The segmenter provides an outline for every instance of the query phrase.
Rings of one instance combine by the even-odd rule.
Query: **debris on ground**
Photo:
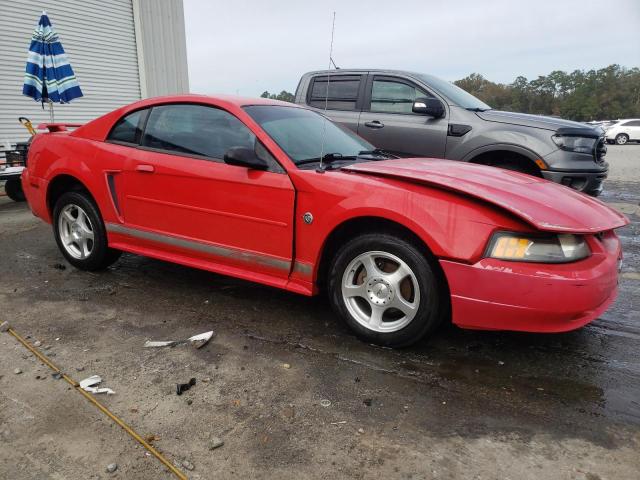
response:
[[[119,466],[115,463],[112,463],[107,465],[106,470],[108,473],[112,473],[116,471],[118,467]]]
[[[80,372],[84,371],[84,367],[82,366],[78,366],[80,367],[75,367],[75,368],[77,372]]]
[[[190,471],[193,471],[195,468],[195,466],[190,462],[186,460],[182,462],[182,466],[186,469]]]
[[[21,374],[22,372],[23,371],[19,368],[15,368],[17,369],[14,369],[14,374]]]
[[[52,265],[53,268],[59,270],[66,270],[66,266],[64,264],[58,263],[56,263]]]
[[[209,449],[209,450],[213,450],[218,448],[224,445],[224,441],[221,439],[217,437],[213,437],[210,442]]]
[[[100,375],[94,375],[79,382],[79,386],[84,390],[91,393],[98,394],[104,393],[109,394],[116,394],[112,389],[104,387],[94,387],[102,382]]]
[[[320,405],[323,407],[327,408],[327,407],[331,406],[331,401],[327,399],[324,399],[320,401]]]
[[[363,404],[369,407],[372,406],[372,400],[371,398],[367,398],[363,400]]]
[[[339,421],[335,422],[331,422],[331,425],[342,425],[347,423],[347,421]]]
[[[281,366],[285,369],[290,369],[291,367],[291,365],[287,363],[285,363]]]
[[[60,372],[56,372],[52,374],[52,378],[56,380],[58,380],[62,378],[62,374]]]
[[[193,401],[192,399],[189,399],[186,401],[187,405],[192,405]]]
[[[359,434],[363,434],[365,433],[363,428],[358,428],[357,433]]]
[[[172,347],[189,343],[193,346],[198,349],[204,346],[212,337],[214,333],[212,330],[207,332],[190,337],[185,340],[169,341],[146,341],[144,345],[145,348],[166,347]]]
[[[42,344],[42,342],[38,340],[33,343],[34,348],[35,347],[40,347]]]
[[[193,386],[196,384],[196,378],[191,378],[189,382],[187,383],[177,384],[176,389],[176,394],[178,395],[182,395],[182,393],[188,390]]]
[[[160,440],[160,437],[154,434],[150,434],[152,435],[148,435],[145,437],[145,441],[149,443],[152,443],[156,441]]]
[[[2,321],[4,322],[0,323],[0,332],[6,332],[11,328],[8,322],[9,321]]]

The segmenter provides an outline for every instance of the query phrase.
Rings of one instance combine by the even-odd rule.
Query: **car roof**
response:
[[[271,99],[259,97],[260,98],[233,95],[219,94],[212,95],[196,94],[181,94],[177,95],[173,95],[154,97],[142,100],[129,105],[134,107],[156,105],[172,103],[179,103],[183,102],[190,103],[202,103],[216,105],[225,104],[240,107],[252,105],[263,105],[300,107],[292,103]]]
[[[311,71],[306,73],[305,75],[329,74],[347,74],[380,73],[397,74],[414,77],[421,75],[425,75],[425,73],[404,70],[390,69],[360,69],[356,68],[354,69],[343,69],[321,70]]]

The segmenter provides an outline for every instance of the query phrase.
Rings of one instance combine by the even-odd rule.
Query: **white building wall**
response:
[[[178,93],[188,93],[189,89],[188,73],[186,62],[187,57],[186,48],[185,26],[182,0],[133,0],[134,16],[139,41],[138,46],[141,70],[140,76],[143,97],[150,97]]]
[[[12,143],[27,140],[28,132],[16,121],[20,115],[30,118],[34,124],[49,121],[48,108],[21,94],[27,54],[32,34],[43,9],[47,12],[74,69],[84,96],[64,105],[54,104],[55,120],[61,122],[84,123],[116,108],[144,97],[188,91],[188,83],[182,0],[0,0],[0,107],[0,148],[5,141]]]

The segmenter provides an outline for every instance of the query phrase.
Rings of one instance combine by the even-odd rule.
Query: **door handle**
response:
[[[143,164],[139,164],[135,166],[135,170],[138,172],[145,173],[153,173],[155,170],[153,165]]]
[[[366,122],[363,124],[367,127],[375,129],[380,129],[384,127],[384,124],[381,122],[377,120],[373,120],[375,121]]]

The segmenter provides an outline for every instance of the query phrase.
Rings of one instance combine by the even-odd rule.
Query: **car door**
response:
[[[634,120],[626,123],[625,128],[628,132],[630,140],[634,140],[636,141],[640,140],[640,120]]]
[[[448,122],[447,113],[441,118],[435,118],[422,114],[412,113],[413,104],[416,98],[434,96],[408,79],[384,75],[372,75],[367,82],[363,113],[361,113],[357,133],[377,147],[405,156],[444,157],[446,144]]]
[[[325,113],[333,121],[341,124],[357,133],[364,92],[366,74],[333,74],[331,75],[320,75],[312,78],[307,92],[307,105],[321,113]]]
[[[139,146],[130,157],[124,173],[124,233],[137,238],[139,242],[186,257],[287,277],[291,268],[293,231],[294,189],[289,177],[251,131],[235,116],[223,109],[197,104],[171,104],[153,107],[148,116]],[[227,149],[238,146],[252,148],[270,164],[269,170],[263,171],[225,164],[223,158]]]

